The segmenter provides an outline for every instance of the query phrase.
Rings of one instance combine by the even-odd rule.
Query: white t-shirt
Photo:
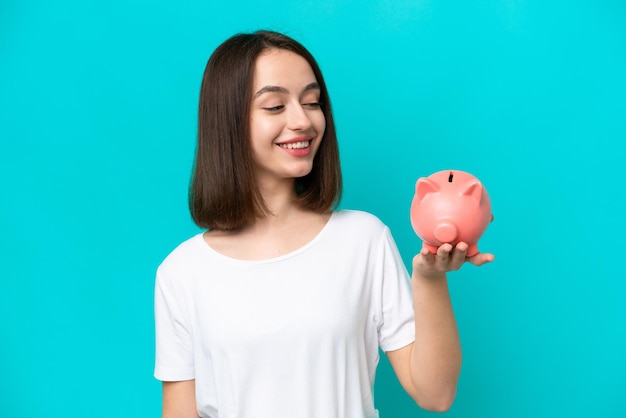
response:
[[[334,212],[327,224],[315,238],[302,248],[276,258],[261,260],[237,260],[220,254],[207,245],[201,233],[184,242],[171,253],[158,268],[155,293],[156,355],[155,378],[164,381],[195,380],[198,411],[201,417],[244,418],[377,418],[372,391],[380,348],[384,351],[396,350],[414,341],[414,316],[407,272],[388,228],[376,217],[364,212],[343,210]]]

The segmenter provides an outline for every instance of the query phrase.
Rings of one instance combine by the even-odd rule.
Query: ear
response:
[[[464,195],[469,196],[476,200],[479,205],[482,202],[483,190],[482,184],[478,180],[474,179],[469,182],[464,188],[461,194]]]
[[[440,186],[435,182],[427,178],[420,178],[416,183],[416,194],[417,198],[421,201],[427,194],[432,193],[438,192],[440,190]]]

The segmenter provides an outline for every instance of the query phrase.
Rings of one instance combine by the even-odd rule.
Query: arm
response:
[[[195,394],[195,380],[187,380],[189,381],[171,382],[163,382],[162,387],[162,418],[199,418],[197,410]]]
[[[390,362],[402,386],[413,399],[424,409],[441,412],[448,410],[454,401],[461,365],[461,345],[448,289],[446,273],[460,268],[466,260],[478,266],[494,260],[493,254],[478,254],[467,260],[465,256],[468,246],[460,242],[454,250],[450,244],[440,246],[436,255],[431,254],[424,248],[413,260],[412,290],[415,315],[415,342],[398,350],[387,353]]]

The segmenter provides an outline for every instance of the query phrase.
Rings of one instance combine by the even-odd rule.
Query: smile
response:
[[[286,149],[302,149],[310,147],[311,141],[301,141],[299,142],[279,144],[277,145],[280,147]]]

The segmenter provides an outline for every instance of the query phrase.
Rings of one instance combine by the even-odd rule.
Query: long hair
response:
[[[252,83],[256,59],[263,51],[273,48],[288,50],[301,56],[309,63],[320,87],[320,101],[326,122],[326,128],[310,173],[296,180],[297,201],[305,208],[322,213],[338,205],[341,196],[342,182],[336,133],[329,96],[320,68],[308,50],[298,42],[280,33],[269,31],[258,31],[250,34],[238,34],[226,40],[212,54],[205,69],[200,92],[198,123],[198,141],[189,194],[189,204],[192,217],[198,226],[209,229],[234,230],[270,213],[258,188],[250,143],[250,109],[252,98]]]

